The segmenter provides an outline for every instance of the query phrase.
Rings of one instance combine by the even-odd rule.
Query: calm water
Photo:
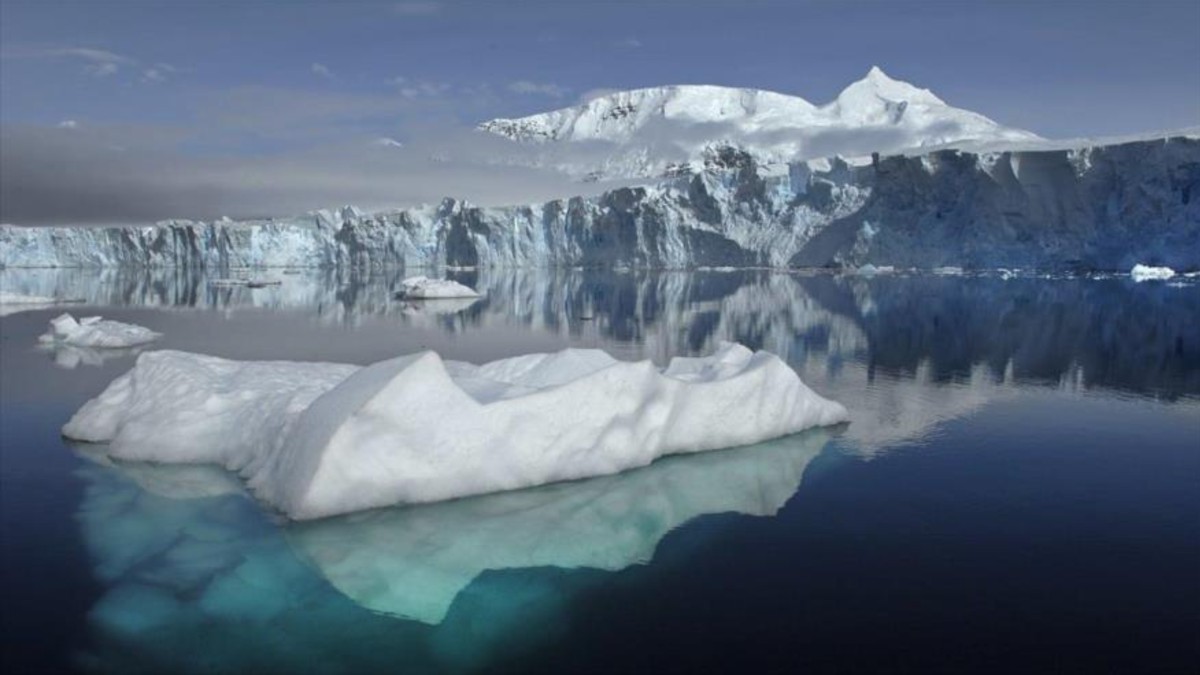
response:
[[[705,353],[726,339],[779,353],[816,389],[850,407],[852,423],[748,448],[670,459],[629,474],[416,508],[383,510],[301,525],[285,525],[264,514],[231,477],[214,468],[110,463],[93,447],[67,445],[57,431],[74,410],[134,363],[135,352],[40,351],[34,341],[56,311],[31,311],[0,318],[0,490],[4,672],[412,672],[917,671],[1196,672],[1200,661],[1200,286],[1103,280],[906,277],[846,278],[749,272],[459,274],[487,294],[478,302],[412,304],[391,299],[398,275],[359,279],[316,274],[288,275],[279,289],[213,288],[189,275],[0,272],[3,290],[83,299],[73,310],[132,321],[166,333],[156,346],[232,357],[370,362],[429,346],[452,358],[478,361],[569,346],[602,347],[627,360]]]

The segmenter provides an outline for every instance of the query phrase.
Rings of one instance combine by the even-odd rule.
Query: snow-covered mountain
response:
[[[753,89],[700,85],[667,86],[609,93],[577,106],[515,119],[496,119],[482,123],[478,128],[540,149],[535,161],[587,179],[610,179],[655,176],[703,166],[705,158],[724,145],[748,151],[759,163],[786,162],[837,155],[852,157],[961,142],[1026,141],[1039,139],[1034,133],[1003,126],[982,115],[948,105],[930,91],[891,78],[874,66],[864,78],[848,86],[832,101],[819,107],[800,97]]]

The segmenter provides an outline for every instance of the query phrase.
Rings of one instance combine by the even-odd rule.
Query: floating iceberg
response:
[[[103,319],[99,316],[85,317],[78,321],[67,312],[50,321],[51,330],[39,337],[40,342],[48,344],[65,344],[80,347],[107,348],[126,348],[151,342],[159,338],[161,334],[141,326]]]
[[[401,283],[402,288],[398,295],[406,299],[472,298],[476,298],[480,296],[475,290],[451,280],[430,279],[424,276],[415,276],[404,279]]]
[[[1168,267],[1160,267],[1137,264],[1131,269],[1130,276],[1137,282],[1152,280],[1166,280],[1175,277],[1175,271]]]
[[[219,463],[242,474],[257,497],[296,519],[307,519],[395,504],[431,502],[613,473],[646,465],[661,456],[751,444],[848,419],[846,408],[815,394],[778,356],[727,343],[709,358],[676,358],[662,371],[649,362],[620,362],[600,350],[570,350],[505,359],[481,365],[444,361],[429,351],[359,367],[333,364],[234,361],[167,350],[141,354],[134,368],[82,407],[62,430],[69,439],[110,443],[108,452],[115,458],[167,462]]]

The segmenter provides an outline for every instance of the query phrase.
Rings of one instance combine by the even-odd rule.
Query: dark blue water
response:
[[[314,359],[365,363],[430,346],[453,358],[478,361],[569,346],[602,347],[628,359],[704,353],[728,339],[781,354],[812,387],[852,409],[852,423],[748,448],[666,460],[629,474],[416,508],[390,509],[299,525],[277,523],[218,468],[112,464],[98,448],[64,444],[57,431],[74,410],[132,364],[135,353],[38,350],[34,341],[55,311],[24,312],[0,318],[0,561],[5,672],[1023,672],[1195,672],[1200,663],[1200,285],[1133,284],[1127,280],[795,276],[765,273],[501,273],[461,276],[487,293],[474,305],[413,305],[390,299],[396,276],[356,279],[325,275],[288,276],[278,289],[216,289],[187,274],[7,273],[0,277],[3,290],[83,298],[89,305],[72,309],[135,322],[166,333],[159,346],[240,358]]]

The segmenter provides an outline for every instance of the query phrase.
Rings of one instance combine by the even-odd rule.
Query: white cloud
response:
[[[164,81],[178,70],[172,65],[160,62],[147,65],[135,58],[106,50],[84,47],[65,47],[43,48],[16,47],[4,49],[0,56],[6,59],[65,59],[81,62],[83,72],[97,78],[107,78],[117,75],[127,69],[141,72],[141,81],[147,83],[155,83]]]
[[[626,49],[635,49],[640,48],[644,45],[642,41],[635,37],[628,37],[614,43],[616,47]]]
[[[397,92],[403,97],[410,100],[435,98],[445,95],[453,89],[452,85],[448,83],[436,82],[421,80],[414,80],[401,76],[397,76],[387,80],[386,83],[397,88]]]
[[[414,0],[416,1],[399,2],[391,6],[392,13],[403,16],[426,16],[438,13],[441,9],[441,4],[437,2]]]
[[[578,104],[583,104],[602,97],[615,93],[620,90],[611,88],[596,88],[588,90],[581,94],[578,100]]]
[[[515,93],[522,94],[541,95],[559,99],[569,93],[569,89],[552,83],[539,83],[526,80],[513,81],[508,85],[508,89]]]
[[[320,63],[313,62],[311,66],[311,72],[315,75],[325,78],[333,78],[333,73],[330,68]]]
[[[108,77],[117,73],[120,67],[115,63],[107,62],[89,64],[84,66],[84,72],[96,77]]]
[[[143,70],[142,81],[148,83],[157,83],[166,81],[169,76],[177,72],[175,67],[166,63],[155,63],[155,64]]]
[[[136,59],[105,50],[82,47],[70,47],[41,50],[35,50],[29,53],[31,57],[58,58],[67,58],[83,60],[83,71],[95,77],[108,77],[116,74],[121,68],[138,64]]]
[[[58,123],[57,126],[58,128],[69,129],[75,129],[79,127],[79,123],[75,120],[71,119],[65,119]]]

